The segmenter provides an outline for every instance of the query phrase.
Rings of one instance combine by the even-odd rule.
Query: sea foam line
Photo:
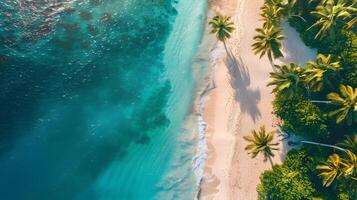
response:
[[[192,164],[195,176],[196,176],[196,183],[197,189],[195,197],[195,200],[199,198],[201,188],[200,187],[204,176],[204,172],[205,162],[207,158],[208,154],[207,142],[206,137],[206,132],[207,124],[204,120],[204,115],[203,117],[204,109],[205,105],[208,98],[209,92],[215,88],[215,84],[213,80],[214,79],[209,79],[209,82],[207,83],[205,88],[199,97],[198,112],[199,110],[197,119],[198,125],[198,139],[196,151],[196,154],[192,160]]]

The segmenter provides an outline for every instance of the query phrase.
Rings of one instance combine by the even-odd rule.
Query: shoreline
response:
[[[209,71],[203,88],[211,88],[196,95],[196,101],[200,101],[199,107],[196,104],[196,112],[199,117],[203,115],[204,129],[207,153],[204,162],[204,173],[200,183],[197,199],[227,199],[250,200],[257,199],[256,187],[260,182],[259,177],[262,172],[271,168],[270,163],[264,163],[261,155],[252,160],[244,149],[247,143],[242,136],[250,134],[251,129],[258,129],[262,124],[269,130],[274,130],[277,120],[273,113],[272,102],[275,96],[271,93],[272,88],[266,86],[269,81],[269,73],[273,71],[270,61],[265,57],[261,58],[253,53],[251,47],[255,33],[255,29],[262,26],[260,19],[260,8],[265,0],[252,1],[238,0],[214,0],[209,2],[205,30],[202,42],[206,43],[211,40],[216,41],[210,48],[200,49],[200,53],[209,51]],[[285,57],[275,61],[277,64],[291,62],[303,63],[314,58],[317,52],[304,45],[296,31],[285,22],[282,25],[286,38],[283,43],[283,53]],[[236,27],[235,32],[226,44],[232,52],[234,60],[228,60],[222,44],[216,40],[209,30],[208,22],[216,12],[232,17]],[[279,151],[273,159],[274,164],[281,164],[289,148],[286,142],[280,142]]]
[[[206,65],[209,69],[203,84],[198,88],[204,88],[198,91],[196,97],[196,101],[194,110],[196,111],[198,119],[199,139],[200,137],[199,144],[206,141],[206,145],[201,150],[197,147],[199,154],[203,155],[202,159],[203,165],[203,175],[204,176],[198,177],[198,190],[195,199],[200,199],[204,196],[206,192],[203,187],[205,178],[207,175],[207,166],[206,162],[210,160],[208,156],[210,156],[212,152],[210,152],[208,133],[207,126],[207,115],[208,117],[207,109],[208,103],[211,99],[212,95],[216,89],[215,77],[216,73],[216,66],[226,54],[222,44],[221,44],[216,40],[215,35],[210,34],[210,27],[208,23],[214,15],[218,12],[226,12],[227,8],[232,14],[236,15],[231,19],[235,20],[239,20],[239,16],[235,14],[238,9],[231,9],[237,6],[236,1],[229,0],[230,4],[229,5],[224,2],[217,0],[213,1],[209,1],[204,34],[202,39],[202,43],[198,53],[198,57],[205,57],[205,58],[209,57],[209,63]],[[239,39],[240,39],[238,35],[240,32],[236,31],[235,34],[235,39],[237,45]],[[202,150],[206,150],[206,152],[202,153]]]

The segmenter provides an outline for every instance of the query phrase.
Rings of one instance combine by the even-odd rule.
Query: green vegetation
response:
[[[264,22],[263,27],[257,30],[259,34],[253,38],[257,41],[253,46],[253,50],[261,56],[267,54],[270,60],[282,56],[281,50],[281,41],[284,37],[281,33],[280,21],[285,18],[299,33],[306,45],[318,50],[317,60],[311,60],[301,67],[294,63],[275,65],[276,70],[270,74],[271,81],[268,86],[274,86],[275,99],[273,103],[274,112],[281,122],[282,129],[287,133],[299,136],[312,141],[299,141],[300,149],[290,150],[283,164],[275,166],[261,175],[261,182],[257,188],[259,199],[289,200],[294,199],[353,200],[357,199],[357,64],[357,36],[356,32],[357,12],[357,2],[350,0],[288,0],[287,2],[279,0],[266,0],[264,5],[261,9],[261,15]],[[304,142],[307,146],[302,145]]]
[[[316,168],[322,172],[318,175],[322,177],[323,181],[323,185],[328,186],[330,186],[333,181],[334,181],[336,177],[340,177],[342,175],[341,171],[342,165],[341,166],[342,160],[338,154],[333,154],[329,156],[328,160],[321,165],[318,165]]]
[[[318,26],[319,30],[315,36],[315,38],[322,38],[327,35],[333,39],[335,38],[336,29],[344,26],[346,28],[352,28],[356,19],[352,19],[347,22],[347,20],[351,18],[351,12],[355,11],[352,6],[347,6],[346,4],[339,1],[337,3],[333,0],[324,0],[317,6],[315,11],[311,11],[310,13],[315,16],[317,20],[309,29]]]
[[[232,33],[234,30],[234,24],[229,16],[216,15],[209,23],[210,26],[211,24],[211,34],[215,34],[218,40],[222,42],[223,42],[226,52],[228,53],[227,47],[226,44],[226,40],[230,38]]]
[[[260,57],[263,57],[266,53],[271,63],[274,57],[274,59],[284,56],[283,55],[281,51],[281,43],[280,41],[284,39],[284,37],[281,33],[282,29],[271,26],[272,27],[259,28],[255,30],[258,32],[258,35],[254,37],[254,41],[255,39],[257,41],[251,46],[253,46],[253,50],[255,50],[255,54],[259,54],[260,52]]]
[[[254,158],[260,153],[262,153],[264,157],[264,162],[265,162],[269,159],[270,162],[273,167],[273,163],[271,157],[275,156],[274,155],[272,151],[274,150],[278,150],[278,149],[273,147],[278,145],[278,143],[273,143],[273,142],[275,131],[267,132],[264,126],[261,126],[259,131],[258,132],[254,130],[252,132],[252,136],[245,136],[244,139],[250,143],[250,144],[245,147],[245,150],[249,151],[249,152],[252,156],[252,158]]]
[[[306,67],[304,71],[305,77],[305,81],[309,89],[315,92],[318,92],[327,87],[332,88],[334,88],[334,83],[335,83],[338,76],[338,73],[341,68],[339,62],[337,61],[332,61],[332,55],[325,56],[322,54],[318,54],[316,59],[316,63],[315,61],[311,61],[307,62]]]
[[[357,153],[357,134],[353,135],[355,136],[345,136],[345,140],[342,142],[337,145],[344,147],[342,148],[346,148],[352,151],[354,151],[354,153]]]
[[[330,116],[336,116],[336,123],[340,123],[345,120],[346,120],[348,125],[352,125],[352,123],[357,123],[357,88],[353,88],[350,86],[340,85],[339,89],[340,93],[335,93],[333,92],[328,94],[327,98],[333,103],[339,107],[335,110],[329,113]]]
[[[308,166],[312,164],[312,159],[307,155],[305,151],[292,150],[288,154],[286,159],[283,165],[275,165],[272,170],[268,170],[263,173],[260,177],[261,183],[257,186],[258,195],[258,199],[263,200],[271,199],[278,200],[296,200],[311,199],[316,191],[315,187],[309,175],[312,173]]]
[[[340,155],[335,153],[329,156],[329,157],[326,162],[324,162],[316,167],[319,172],[320,170],[319,176],[322,177],[324,187],[325,186],[330,186],[336,178],[337,179],[343,177],[348,180],[349,179],[353,180],[357,180],[357,156],[352,152],[348,150],[346,150],[344,156],[345,158],[341,157]]]
[[[278,71],[270,73],[270,76],[272,80],[268,85],[269,86],[270,86],[274,85],[275,87],[273,90],[274,93],[287,95],[285,96],[289,97],[293,96],[292,95],[297,93],[301,93],[302,89],[302,85],[303,81],[302,76],[302,69],[298,65],[294,63],[290,63],[290,64],[279,65],[275,65],[275,66],[277,70]]]
[[[264,21],[263,27],[266,28],[272,27],[273,26],[277,26],[280,22],[282,18],[283,14],[283,8],[275,4],[265,3],[261,9],[262,12],[261,13],[262,21]]]
[[[310,139],[314,139],[328,136],[327,124],[327,119],[326,115],[323,115],[319,107],[314,104],[305,97],[301,95],[297,94],[287,98],[284,94],[278,94],[273,102],[274,110],[275,114],[281,119],[283,119],[282,125],[284,130],[286,130],[290,133],[292,133],[303,136]]]

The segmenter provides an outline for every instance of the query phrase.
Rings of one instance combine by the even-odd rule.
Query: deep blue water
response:
[[[199,44],[204,20],[205,0],[200,0],[187,6],[191,9],[195,8],[193,13],[182,6],[191,2],[186,0],[175,2],[168,0],[61,0],[57,1],[43,0],[1,0],[0,5],[0,182],[0,199],[12,200],[33,199],[65,200],[70,199],[178,199],[173,196],[166,198],[162,197],[163,190],[185,191],[184,199],[193,199],[195,187],[186,185],[187,190],[180,190],[173,186],[168,189],[159,185],[172,168],[179,151],[175,139],[186,131],[178,131],[190,109],[195,83],[191,73],[192,59]],[[194,183],[193,172],[185,175],[188,184]],[[190,159],[186,156],[183,163],[190,172]],[[184,26],[191,26],[193,33],[185,33]],[[195,17],[195,23],[186,25],[191,16]],[[179,9],[187,11],[183,16]],[[171,34],[174,28],[178,35]]]

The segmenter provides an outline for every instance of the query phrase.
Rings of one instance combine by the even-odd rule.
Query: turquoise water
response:
[[[101,0],[23,1],[3,0],[0,4],[0,148],[0,199],[20,200],[25,199],[84,199],[88,200],[93,199],[192,199],[196,191],[196,180],[193,174],[192,161],[196,141],[181,139],[192,132],[183,128],[191,108],[196,82],[192,73],[192,62],[200,42],[206,9],[206,0],[181,0],[174,2],[162,0],[143,1],[137,0]]]

